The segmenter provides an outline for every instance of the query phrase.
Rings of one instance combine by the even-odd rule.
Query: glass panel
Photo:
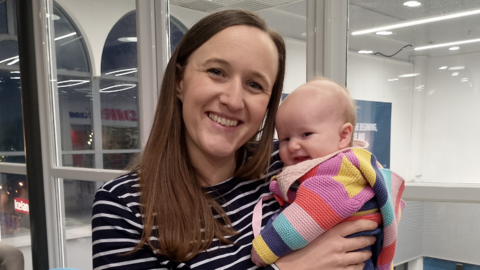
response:
[[[54,20],[55,38],[55,45],[57,64],[57,69],[60,70],[80,71],[89,72],[90,70],[90,66],[88,58],[86,54],[84,38],[79,30],[64,10],[59,5],[54,5],[54,14],[51,18]]]
[[[64,154],[63,156],[63,160],[62,164],[65,166],[73,167],[94,168],[95,168],[95,155],[91,154]]]
[[[137,60],[136,13],[134,0],[120,2],[113,0],[103,1],[101,5],[115,7],[106,13],[92,13],[88,2],[59,0],[54,3],[54,21],[55,55],[57,62],[57,78],[59,126],[63,166],[75,166],[97,168],[111,168],[111,162],[106,159],[107,165],[103,165],[105,150],[122,149],[140,149],[139,140],[138,117]],[[86,150],[93,150],[93,152],[82,152]],[[76,153],[70,151],[81,151]]]
[[[1,201],[0,208],[0,246],[3,258],[14,258],[12,263],[17,263],[24,264],[26,269],[32,269],[31,252],[30,227],[28,194],[27,185],[27,180],[25,175],[10,174],[0,173],[0,197]],[[7,269],[10,265],[6,265]]]
[[[6,34],[8,33],[7,20],[7,12],[6,1],[1,1],[0,4],[0,35],[2,34]]]
[[[96,191],[105,182],[97,182],[74,180],[68,180],[63,180],[65,211],[65,217],[67,244],[67,267],[79,269],[92,269],[91,238],[91,214],[94,196]]]
[[[102,140],[103,149],[139,149],[139,132],[138,105],[138,101],[137,97],[138,93],[137,82],[105,79],[101,81],[100,93],[102,118]]]
[[[480,40],[479,23],[480,19],[478,1],[408,1],[417,2],[416,6],[408,6],[399,1],[363,0],[350,0],[349,10],[348,79],[348,86],[354,98],[372,105],[383,103],[391,107],[391,117],[380,116],[381,110],[361,120],[358,124],[369,124],[376,123],[378,127],[391,125],[391,130],[380,135],[372,128],[365,133],[376,134],[379,142],[391,136],[391,141],[383,144],[381,152],[387,153],[391,158],[391,168],[412,182],[459,183],[480,183],[480,173],[477,169],[480,159],[476,152],[480,150],[480,144],[476,137],[465,135],[466,130],[472,134],[479,134],[480,128],[480,100],[478,97],[480,74]],[[411,25],[379,30],[373,28],[394,25],[399,23],[407,23]],[[373,119],[374,115],[383,118],[383,124]],[[418,20],[429,18],[432,22]]]
[[[15,2],[10,0],[0,2],[0,162],[25,163],[21,98],[19,62],[17,37],[15,31]]]
[[[57,84],[59,99],[59,110],[61,126],[62,150],[66,151],[77,150],[89,150],[93,149],[93,130],[92,107],[92,88],[90,78],[73,76],[59,75]]]
[[[269,27],[280,33],[284,37],[287,51],[287,62],[284,88],[284,92],[288,94],[306,81],[306,1],[290,0],[270,1],[193,1],[171,0],[170,3],[172,41],[171,48],[173,50],[185,31],[182,27],[189,28],[199,20],[209,14],[220,10],[240,8],[258,13],[261,17],[265,19]]]
[[[122,170],[126,168],[130,163],[138,154],[139,153],[110,153],[108,154],[104,154],[103,157],[104,168],[107,169],[113,169]]]

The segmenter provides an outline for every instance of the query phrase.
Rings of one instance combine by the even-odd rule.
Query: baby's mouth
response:
[[[210,112],[209,114],[208,112],[208,117],[212,120],[216,122],[221,125],[228,127],[234,127],[238,125],[240,121],[230,119],[222,117]]]
[[[294,160],[295,164],[308,160],[312,159],[308,156],[298,156],[300,157],[295,157]]]

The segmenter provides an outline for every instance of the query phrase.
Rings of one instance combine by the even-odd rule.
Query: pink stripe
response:
[[[342,153],[341,153],[337,155],[322,163],[318,165],[317,174],[317,176],[330,176],[332,177],[338,175],[342,163],[343,155]]]
[[[342,218],[347,218],[360,209],[364,203],[374,196],[374,192],[370,187],[366,187],[351,199],[343,184],[329,177],[324,177],[316,176],[306,180],[302,185],[302,187],[307,188],[318,195]]]
[[[380,270],[390,270],[391,268],[391,263],[384,265],[377,265],[377,269]]]
[[[356,168],[360,168],[360,163],[357,157],[352,150],[349,151],[344,153],[347,158]]]
[[[324,231],[306,211],[297,204],[294,203],[289,206],[282,212],[294,228],[306,241],[310,242],[317,238],[320,235],[324,233]]]
[[[397,225],[395,221],[385,228],[384,229],[384,238],[383,247],[385,247],[389,246],[394,243],[397,236]]]
[[[280,190],[278,183],[275,181],[271,181],[269,186],[270,190],[274,194],[278,196],[283,197]]]

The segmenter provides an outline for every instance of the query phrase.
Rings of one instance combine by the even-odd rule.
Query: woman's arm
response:
[[[375,237],[371,236],[363,236],[352,238],[345,238],[345,236],[364,231],[372,230],[376,229],[378,225],[376,222],[367,220],[358,220],[356,221],[350,221],[341,223],[335,226],[320,236],[304,248],[293,252],[281,258],[275,263],[277,268],[281,270],[299,269],[297,270],[342,269],[347,269],[351,270],[358,269],[363,269],[364,265],[364,261],[368,260],[371,256],[371,252],[367,250],[355,251],[375,244]]]

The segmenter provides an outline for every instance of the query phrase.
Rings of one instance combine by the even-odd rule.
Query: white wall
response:
[[[409,173],[409,166],[410,144],[411,140],[410,135],[412,103],[412,98],[413,78],[408,78],[400,79],[397,81],[388,82],[387,79],[395,78],[399,75],[413,72],[413,64],[409,62],[396,60],[380,57],[359,54],[354,52],[349,52],[347,63],[347,87],[354,99],[392,103],[391,149],[391,169],[406,178]]]
[[[480,133],[480,53],[458,55],[434,58],[429,59],[427,84],[430,90],[435,90],[432,95],[428,96],[425,106],[426,115],[425,124],[425,144],[424,181],[428,182],[469,183],[480,183],[480,173],[478,169],[480,162],[480,145],[478,137]],[[439,70],[440,66],[465,66],[465,70],[457,70],[460,74],[454,77],[450,75],[455,71]],[[461,78],[468,78],[469,82],[461,82]],[[469,87],[471,82],[473,86]]]

